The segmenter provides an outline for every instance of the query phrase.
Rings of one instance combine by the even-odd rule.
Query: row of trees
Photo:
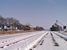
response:
[[[21,29],[26,30],[37,30],[38,31],[39,30],[40,31],[45,29],[43,27],[35,26],[37,27],[32,27],[29,25],[22,25],[17,27],[19,28],[17,29],[23,30]]]
[[[62,27],[57,24],[53,24],[55,25],[51,25],[53,26],[49,29],[52,31],[58,31],[62,30]]]
[[[13,18],[5,18],[1,16],[0,17],[0,29],[2,30],[6,30],[8,28],[15,29],[19,24],[20,26],[20,22],[17,20]]]
[[[27,30],[31,30],[31,28],[33,28],[33,30],[44,30],[44,28],[43,27],[35,26],[37,27],[31,27],[30,25],[24,25],[22,24],[17,20],[13,18],[5,18],[1,16],[0,17],[0,29],[3,30],[11,30],[9,29],[15,30],[17,29],[21,30],[25,30],[23,31]]]
[[[66,26],[61,26],[55,23],[56,24],[52,25],[53,26],[49,29],[52,31],[64,31],[66,28]]]
[[[37,26],[33,29],[36,30],[44,30],[44,28],[42,27]]]

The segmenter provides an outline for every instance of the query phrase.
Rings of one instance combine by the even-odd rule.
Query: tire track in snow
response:
[[[59,45],[54,38],[53,34],[51,33],[50,32],[52,39],[52,40],[54,44],[54,46],[59,46]]]

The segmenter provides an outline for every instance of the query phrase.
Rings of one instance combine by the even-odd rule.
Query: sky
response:
[[[15,18],[21,22],[23,24],[30,24],[34,26],[41,26],[48,29],[49,28],[50,28],[52,24],[54,24],[56,20],[57,20],[63,24],[66,25],[67,23],[67,0],[0,0],[0,15],[4,17],[11,17]]]

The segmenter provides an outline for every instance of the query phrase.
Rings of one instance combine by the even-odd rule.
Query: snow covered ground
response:
[[[62,35],[62,34],[57,32],[55,33],[56,32],[50,32],[44,39],[44,41],[42,45],[38,45],[35,49],[34,47],[34,50],[67,50],[67,41],[66,41],[62,38],[61,37],[56,35],[57,34],[58,34],[65,37],[66,39],[66,36]],[[52,33],[53,36],[55,40],[58,45],[58,46],[55,45],[52,39],[51,34]]]
[[[0,50],[67,50],[67,46],[66,48],[67,44],[67,37],[65,33],[54,32],[48,31],[39,31],[35,32],[31,32],[25,33],[20,33],[15,35],[1,36],[0,37]]]
[[[19,49],[19,48],[23,50],[25,47],[37,39],[43,34],[47,32],[42,31],[39,31],[35,32],[30,32],[23,34],[20,35],[20,34],[16,36],[17,35],[13,35],[13,38],[12,35],[10,37],[9,36],[5,36],[1,36],[1,38],[3,38],[4,37],[4,38],[5,39],[1,39],[0,42],[0,49],[3,50],[15,50]],[[6,38],[5,37],[9,37],[10,38]]]

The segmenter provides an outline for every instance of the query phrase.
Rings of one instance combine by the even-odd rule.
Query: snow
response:
[[[1,37],[5,39],[0,39],[0,48],[1,46],[0,50],[31,50],[29,49],[36,50],[67,50],[67,46],[66,48],[67,44],[67,43],[66,39],[65,41],[64,38],[67,39],[67,35],[66,37],[65,33],[58,32],[46,31],[39,31],[35,32],[31,32],[25,33],[21,34],[23,33],[20,34],[20,33],[16,35],[11,35],[10,38],[8,34],[8,36],[3,36]],[[55,44],[52,38],[54,38],[55,42],[60,46],[55,46]],[[52,33],[53,37],[51,35]],[[58,37],[58,35],[59,35],[59,36]],[[60,37],[61,36],[63,37]],[[3,48],[2,49],[2,47],[3,47]]]
[[[30,32],[32,33],[28,35],[28,34],[23,36],[23,35],[13,37],[1,40],[0,41],[1,45],[0,43],[0,46],[2,50],[15,50],[17,48],[22,48],[22,49],[28,45],[28,44],[32,42],[38,38],[42,35],[44,31],[41,31],[37,32]],[[22,44],[22,45],[21,46],[21,44]],[[3,47],[3,48],[2,49],[2,47]],[[11,48],[12,49],[10,49],[10,48]]]
[[[35,47],[40,43],[40,42],[47,33],[45,33],[42,35],[37,39],[31,43],[26,47],[25,48],[24,50],[34,49],[32,48]]]
[[[67,44],[67,41],[64,40],[58,36],[53,32],[50,32],[52,33],[54,38],[59,45],[60,46],[54,46],[54,44],[51,37],[50,33],[49,32],[49,36],[48,34],[44,39],[43,45],[39,45],[35,48],[33,49],[36,50],[67,50],[67,46],[66,48]],[[62,33],[58,33],[56,34],[60,34]]]

